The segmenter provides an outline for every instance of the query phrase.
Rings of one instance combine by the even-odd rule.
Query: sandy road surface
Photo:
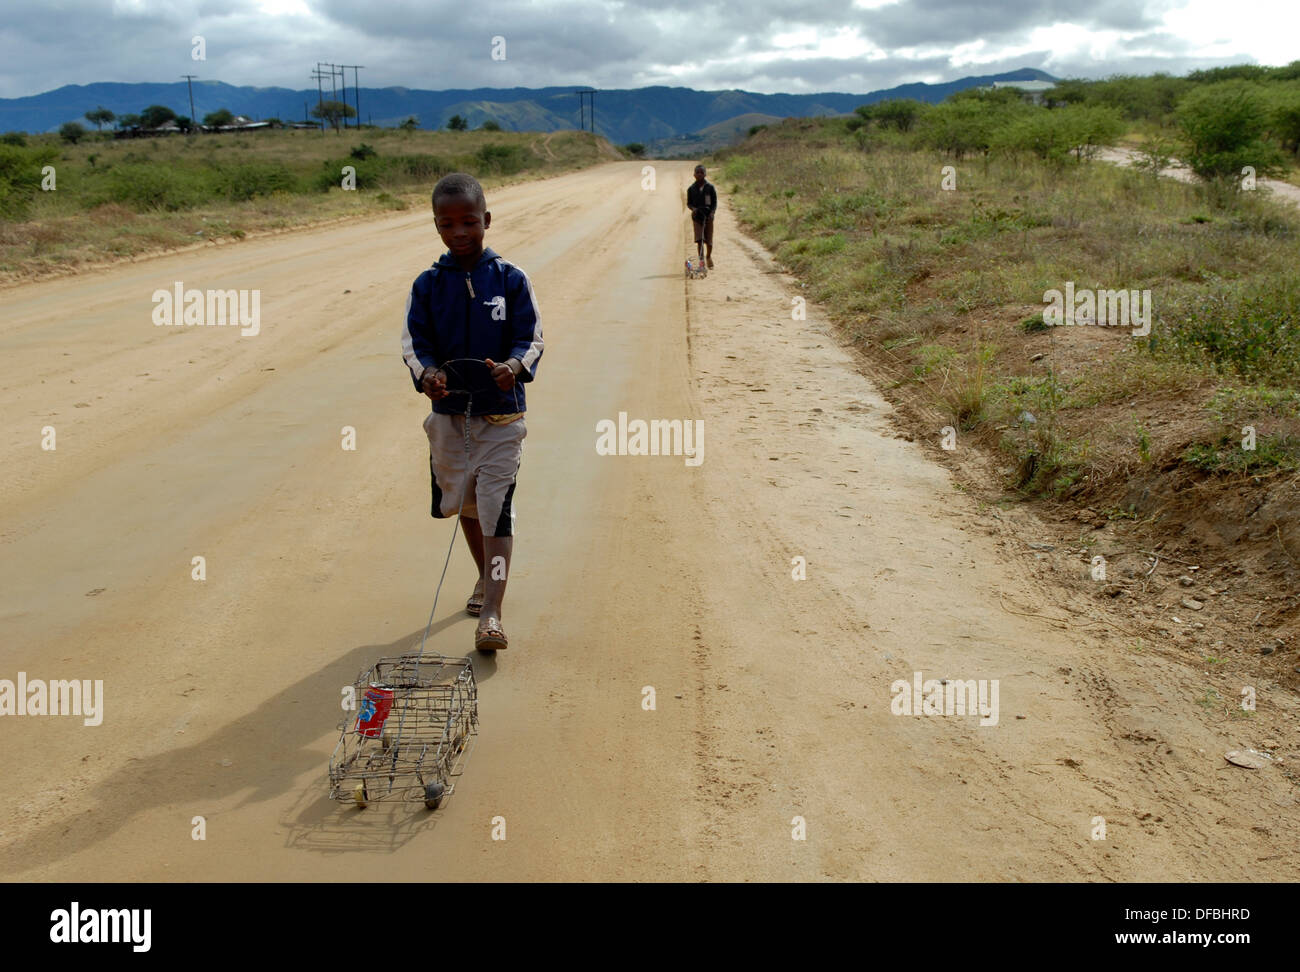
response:
[[[1226,733],[1205,726],[1192,671],[1078,633],[1106,627],[1034,580],[1032,555],[1009,553],[1009,524],[977,511],[917,445],[895,437],[886,405],[816,320],[791,321],[790,286],[720,210],[718,268],[707,280],[684,283],[686,165],[659,164],[657,192],[642,191],[639,164],[622,163],[500,192],[488,241],[531,272],[543,312],[547,352],[530,399],[514,569],[505,622],[514,646],[495,661],[477,659],[483,730],[460,789],[444,809],[349,809],[322,798],[342,687],[376,656],[408,648],[422,629],[451,526],[429,520],[423,412],[397,357],[397,332],[407,287],[440,250],[425,213],[171,256],[0,293],[0,677],[104,679],[107,714],[98,728],[69,717],[0,719],[6,799],[0,811],[0,876],[27,879],[1264,879],[1296,876],[1296,793],[1279,772],[1225,769]],[[262,289],[262,333],[152,325],[150,294],[178,279],[188,287]],[[890,715],[890,682],[913,675],[1000,680],[1000,721]],[[704,461],[595,454],[595,423],[623,411],[634,418],[705,419]],[[471,580],[469,556],[458,550],[430,642],[436,650],[465,653],[475,624],[460,611]],[[57,451],[40,450],[44,425],[57,428]],[[1093,816],[1107,819],[1107,840],[1089,840]],[[207,581],[191,580],[192,557],[206,557]],[[794,556],[807,558],[807,581],[791,580]],[[356,428],[357,451],[340,448],[342,427]],[[194,816],[206,817],[207,840],[190,839]],[[657,710],[642,710],[642,687],[656,688]],[[791,840],[793,817],[806,819],[807,840]],[[1023,613],[1073,619],[1075,632]],[[506,819],[506,841],[491,840],[493,817]]]

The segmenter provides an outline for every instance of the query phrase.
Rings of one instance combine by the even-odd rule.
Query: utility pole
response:
[[[318,81],[318,114],[320,114],[320,119],[321,131],[324,132],[325,123],[325,119],[322,111],[323,91],[321,84],[324,74],[321,70],[321,62],[317,62],[316,68],[310,75]]]
[[[341,65],[340,67],[344,70],[350,67],[354,70],[354,97],[357,119],[356,126],[359,130],[360,124],[359,95],[359,83],[357,74],[358,70],[366,66],[360,65]]]
[[[594,99],[595,89],[587,88],[589,89],[578,89],[577,93],[580,99],[580,130],[586,130],[586,106],[590,99],[590,130],[595,134],[594,119]]]
[[[187,81],[187,87],[189,91],[189,100],[191,113],[190,117],[191,123],[191,129],[189,134],[194,134],[198,126],[198,121],[195,116],[195,112],[192,93],[192,80],[198,76],[188,75],[183,76]]]
[[[334,101],[338,101],[337,79],[343,72],[338,65],[329,62],[325,62],[325,66],[330,69],[330,73],[332,89],[332,97]],[[346,127],[346,118],[341,119],[343,127]],[[341,128],[336,130],[341,136]],[[344,79],[344,90],[346,93],[345,81]]]

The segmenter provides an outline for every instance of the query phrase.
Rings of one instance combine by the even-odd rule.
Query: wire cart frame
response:
[[[433,811],[452,793],[469,754],[479,726],[477,688],[470,658],[414,653],[383,657],[359,675],[353,687],[360,701],[368,689],[391,694],[391,708],[377,725],[365,705],[342,721],[340,738],[329,763],[330,798],[365,808],[372,801],[396,800],[423,803]]]

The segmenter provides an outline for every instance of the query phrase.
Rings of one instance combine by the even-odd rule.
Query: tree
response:
[[[500,124],[494,120],[490,119],[486,119],[480,126],[480,130],[498,132],[502,130]]]
[[[128,113],[116,117],[117,125],[120,130],[127,130],[136,128],[141,125],[141,116],[133,113]]]
[[[1294,153],[1300,153],[1300,85],[1291,84],[1273,86],[1270,128],[1274,135],[1286,149]]]
[[[75,144],[79,141],[87,134],[87,130],[83,126],[76,122],[66,122],[59,128],[59,134],[62,139],[70,144]]]
[[[882,127],[892,127],[902,133],[910,130],[923,109],[922,103],[914,99],[889,99],[870,106],[859,106],[872,108],[870,116],[875,118]]]
[[[342,119],[355,117],[356,112],[353,107],[343,102],[332,100],[325,100],[311,110],[311,115],[316,118],[324,120],[338,132]]]
[[[177,126],[182,132],[187,133],[191,131],[194,126],[193,121],[187,116],[182,116],[175,117],[175,122]]]
[[[644,156],[645,147],[643,143],[633,142],[624,146],[624,149],[628,154],[638,158]]]
[[[447,129],[454,131],[464,131],[468,129],[468,121],[458,114],[451,117],[447,123]]]
[[[176,117],[175,113],[169,108],[159,105],[152,105],[143,110],[140,116],[140,123],[144,128],[155,129],[169,121],[173,121]]]
[[[203,119],[203,126],[211,128],[215,128],[229,125],[233,122],[234,118],[233,114],[226,108],[222,108],[205,115]]]
[[[408,117],[398,125],[398,129],[405,131],[413,131],[419,128],[418,117],[413,115]]]
[[[102,125],[113,122],[116,116],[112,111],[100,106],[95,109],[85,113],[84,117],[96,126],[97,131],[102,130]]]
[[[1244,81],[1234,80],[1205,86],[1192,91],[1179,106],[1176,115],[1185,147],[1183,158],[1195,173],[1210,184],[1213,192],[1239,189],[1245,166],[1250,166],[1260,176],[1274,174],[1278,171],[1282,153],[1264,137],[1269,123],[1269,105],[1257,85]]]
[[[1031,151],[1041,159],[1060,164],[1072,153],[1079,159],[1094,156],[1100,147],[1112,142],[1122,134],[1124,125],[1118,110],[1109,106],[1072,104],[1056,109],[1032,108],[1018,112],[993,130],[990,143],[999,149],[1015,151]]]

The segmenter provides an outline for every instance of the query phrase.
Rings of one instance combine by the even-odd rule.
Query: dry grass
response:
[[[0,220],[0,282],[65,273],[85,265],[181,247],[205,241],[233,239],[343,218],[373,217],[412,206],[428,206],[428,193],[438,172],[460,169],[479,175],[488,189],[530,178],[542,178],[606,161],[617,151],[588,133],[414,132],[375,129],[339,133],[292,130],[121,140],[91,138],[73,147],[48,137],[31,138],[32,145],[58,145],[57,190],[36,193],[22,222]],[[352,150],[365,143],[378,153],[371,165],[377,174],[373,186],[363,183],[353,192],[336,185],[342,165],[353,164],[361,174],[366,164],[351,157]],[[273,172],[286,188],[234,199],[228,190],[244,173]],[[429,174],[376,166],[374,161],[429,159]],[[128,198],[112,199],[122,180],[144,177],[144,188]],[[147,189],[150,174],[163,174],[167,197],[155,197]],[[484,163],[484,152],[497,151],[510,164]]]

